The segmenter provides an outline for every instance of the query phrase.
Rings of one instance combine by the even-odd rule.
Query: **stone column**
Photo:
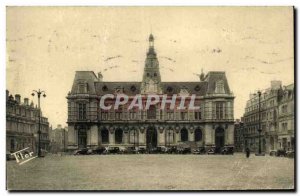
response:
[[[91,147],[99,146],[98,145],[99,141],[97,140],[99,139],[98,132],[98,127],[96,125],[92,125],[94,126],[91,126],[90,131],[90,143]]]
[[[145,135],[146,131],[144,128],[143,130],[139,130],[138,139],[139,145],[145,145],[146,143],[146,137],[145,139],[146,135],[146,133]]]
[[[109,145],[114,145],[115,143],[115,131],[112,127],[112,129],[109,129]]]
[[[68,149],[76,149],[78,148],[77,137],[77,132],[74,128],[74,126],[68,126]]]
[[[204,139],[205,145],[215,145],[215,131],[212,126],[213,125],[205,125],[204,132],[205,130]]]
[[[158,133],[158,144],[160,145],[165,146],[165,129],[161,129],[160,126],[157,131]]]
[[[225,129],[225,145],[230,145],[230,146],[234,145],[234,125],[228,125],[228,127],[229,128]]]
[[[195,135],[194,131],[195,131],[193,127],[192,129],[190,128],[189,127],[188,134],[188,141],[195,141],[194,138],[194,133]]]

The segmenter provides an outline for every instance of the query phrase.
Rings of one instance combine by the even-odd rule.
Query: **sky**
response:
[[[82,70],[87,71],[102,72],[105,81],[141,81],[148,44],[148,38],[151,32],[155,37],[155,47],[160,65],[160,70],[162,81],[199,81],[198,75],[203,68],[204,73],[211,71],[225,71],[231,91],[235,94],[234,117],[239,118],[243,115],[245,106],[250,93],[270,87],[270,80],[281,80],[283,85],[294,83],[294,60],[293,7],[287,7],[7,7],[6,20],[6,86],[12,95],[21,94],[21,98],[27,97],[37,103],[37,98],[31,96],[32,90],[41,89],[45,91],[47,96],[41,100],[42,113],[48,117],[50,124],[56,127],[59,123],[66,127],[67,115],[67,101],[66,97],[71,88],[76,71]]]

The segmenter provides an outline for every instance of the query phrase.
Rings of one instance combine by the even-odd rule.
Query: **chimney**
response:
[[[16,94],[15,97],[15,99],[19,105],[21,102],[21,98],[20,94]]]
[[[103,81],[103,76],[101,72],[98,72],[98,81],[101,81],[99,82]]]
[[[24,105],[28,106],[29,104],[29,99],[28,98],[24,98]]]

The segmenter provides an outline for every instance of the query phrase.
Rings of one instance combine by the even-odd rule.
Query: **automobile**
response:
[[[234,148],[232,147],[223,147],[221,150],[221,154],[226,155],[230,154],[233,155],[234,153]]]
[[[75,150],[73,154],[74,155],[87,155],[88,149],[86,148],[81,148],[83,149]]]
[[[105,147],[98,147],[94,149],[93,150],[93,154],[103,154],[105,151],[106,150]]]
[[[170,154],[175,154],[177,152],[177,148],[174,146],[170,147],[169,146],[167,153]]]
[[[199,147],[200,154],[205,154],[206,152],[205,147]]]
[[[142,154],[146,153],[146,148],[142,147],[139,147],[137,151],[139,153],[137,154]]]
[[[196,148],[192,150],[192,154],[200,154],[200,152],[199,148]]]
[[[295,154],[295,151],[291,150],[286,152],[286,157],[290,158],[294,158]]]
[[[187,154],[191,153],[191,148],[189,147],[181,147],[177,148],[177,153],[182,154]]]
[[[215,147],[211,147],[211,148],[207,150],[207,154],[210,155],[211,154],[215,154],[216,152],[216,148]]]
[[[277,151],[275,150],[271,150],[269,154],[271,156],[277,156]]]
[[[149,148],[148,151],[149,154],[159,154],[163,153],[163,151],[161,147],[155,147],[153,148]]]
[[[87,153],[85,154],[90,155],[94,154],[93,149],[88,149]]]
[[[137,151],[135,147],[126,147],[123,152],[125,154],[133,154],[137,153]]]
[[[7,161],[11,160],[15,160],[16,159],[14,155],[10,154],[12,153],[8,151],[6,151],[6,159]]]
[[[286,155],[286,151],[283,149],[278,149],[276,155],[278,157],[284,156],[285,158]]]
[[[108,150],[108,154],[116,154],[120,153],[120,148],[118,147],[108,147],[107,152]]]

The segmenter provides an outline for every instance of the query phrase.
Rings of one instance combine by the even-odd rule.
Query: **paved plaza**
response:
[[[16,161],[7,161],[7,188],[10,190],[210,190],[279,189],[294,189],[294,159],[267,156],[263,157],[252,156],[247,160],[243,154],[227,155],[149,155],[106,155],[64,156],[50,155],[44,158],[36,158],[22,165],[17,165]]]

